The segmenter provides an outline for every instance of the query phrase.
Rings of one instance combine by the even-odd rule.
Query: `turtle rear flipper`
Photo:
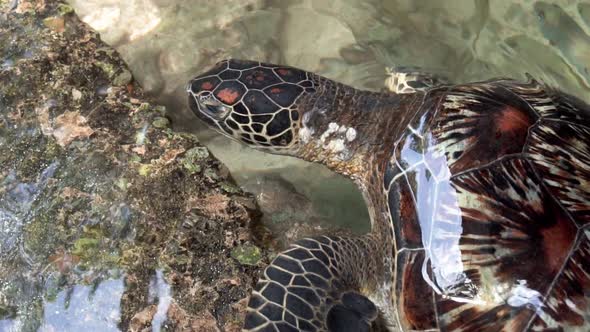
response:
[[[397,94],[403,94],[414,93],[418,91],[425,91],[433,87],[448,84],[450,83],[449,79],[441,75],[423,72],[415,68],[405,67],[391,67],[386,69],[389,77],[386,80],[386,88],[390,91]]]
[[[367,272],[360,269],[350,269],[358,255],[362,255],[367,260],[363,241],[359,239],[332,237],[299,240],[287,250],[278,255],[266,269],[256,286],[249,301],[244,327],[245,331],[367,331],[377,317],[377,309],[373,302],[358,291],[358,275]]]

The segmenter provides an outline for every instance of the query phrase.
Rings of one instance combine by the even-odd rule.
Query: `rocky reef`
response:
[[[55,331],[82,328],[93,330],[127,330],[238,331],[241,324],[247,296],[260,270],[268,260],[268,253],[254,240],[260,215],[255,199],[237,187],[226,168],[192,135],[172,132],[166,108],[150,103],[117,52],[102,42],[99,36],[79,20],[67,4],[48,0],[12,1],[0,0],[0,227],[0,329]],[[86,301],[95,301],[93,310],[76,310],[77,294],[83,290],[88,293]],[[106,299],[102,310],[99,293]]]

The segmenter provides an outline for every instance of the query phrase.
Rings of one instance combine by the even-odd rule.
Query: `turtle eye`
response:
[[[225,118],[231,111],[231,107],[225,105],[219,102],[213,98],[202,98],[199,103],[200,105],[200,110],[208,116],[217,120],[221,120]]]
[[[206,112],[210,115],[220,119],[225,117],[224,116],[228,113],[229,109],[228,108],[221,105],[206,105]]]

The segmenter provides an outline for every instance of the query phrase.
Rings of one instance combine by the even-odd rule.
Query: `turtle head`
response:
[[[375,105],[390,105],[379,109],[391,113],[390,108],[399,108],[398,101],[390,101],[391,95],[359,90],[306,71],[291,67],[239,60],[224,60],[189,82],[187,89],[190,108],[200,119],[223,134],[252,147],[273,153],[294,156],[309,161],[322,163],[336,172],[349,176],[363,173],[362,168],[367,164],[367,157],[372,155],[371,149],[384,145],[383,133],[388,127],[382,124],[384,117]]]
[[[224,60],[216,64],[213,68],[190,81],[187,89],[191,110],[202,120],[225,135],[242,142],[252,147],[280,154],[294,155],[298,146],[298,135],[302,114],[301,102],[316,92],[310,73],[295,68],[266,64],[252,61]]]

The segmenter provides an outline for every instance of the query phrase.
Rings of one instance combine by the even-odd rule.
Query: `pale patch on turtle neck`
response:
[[[354,128],[344,126],[334,122],[331,122],[319,138],[318,144],[326,151],[335,154],[340,160],[347,160],[352,156],[347,144],[351,142],[355,139],[357,134]]]

